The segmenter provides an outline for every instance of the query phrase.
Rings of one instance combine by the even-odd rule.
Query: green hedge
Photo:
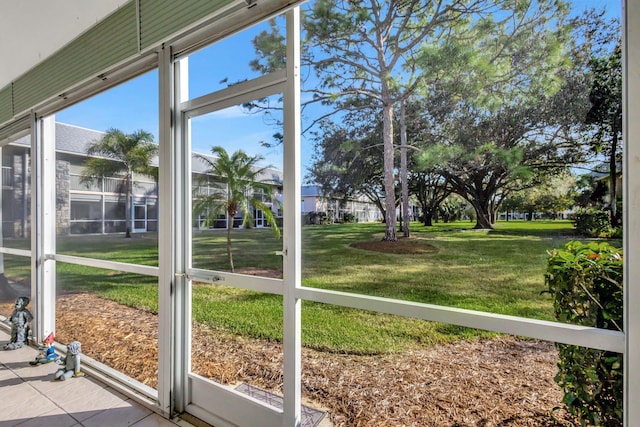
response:
[[[580,210],[575,215],[574,224],[577,232],[582,235],[592,237],[609,237],[612,232],[610,215],[609,211],[600,209],[589,208]]]
[[[548,289],[554,299],[554,309],[557,320],[561,322],[621,331],[623,316],[623,270],[622,251],[606,243],[592,243],[568,242],[563,249],[551,251],[545,278]],[[558,343],[559,357],[559,371],[554,380],[564,389],[564,402],[569,412],[580,417],[582,425],[611,426],[621,426],[623,414],[623,354]]]

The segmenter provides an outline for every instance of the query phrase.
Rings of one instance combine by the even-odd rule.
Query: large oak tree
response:
[[[386,221],[385,240],[396,240],[396,148],[394,127],[395,109],[415,94],[428,98],[435,92],[445,92],[453,116],[438,116],[449,123],[462,122],[475,127],[474,119],[460,115],[477,114],[478,127],[510,125],[507,114],[530,110],[532,102],[547,101],[565,84],[561,74],[572,65],[566,59],[567,28],[564,23],[569,8],[562,0],[514,0],[497,2],[486,0],[400,0],[381,1],[317,0],[305,11],[303,64],[309,68],[306,90],[313,93],[307,104],[319,103],[326,107],[318,121],[334,113],[366,109],[379,117],[382,123],[381,131]],[[260,34],[254,41],[259,56],[252,66],[269,71],[282,63],[282,38],[272,31]],[[476,196],[462,187],[458,191],[482,212],[489,210],[487,204],[499,204],[499,190],[482,189]],[[496,157],[516,159],[523,151],[520,146]],[[448,144],[461,142],[458,128],[450,127],[455,133],[447,136]],[[490,226],[490,211],[479,216],[482,226]],[[474,137],[476,145],[483,146],[490,141],[482,141],[486,130]],[[536,132],[525,124],[527,138]],[[524,169],[519,168],[517,178],[522,181]],[[450,175],[458,181],[466,177]],[[488,114],[493,119],[482,119]],[[454,113],[459,106],[461,114]]]
[[[366,119],[360,115],[354,122],[353,117],[346,117],[342,124],[326,122],[322,124],[315,138],[315,153],[308,177],[320,186],[324,194],[338,199],[347,200],[353,197],[364,196],[378,207],[386,220],[386,212],[384,187],[382,154],[383,146],[380,136],[381,123],[377,121],[372,123],[371,118]]]
[[[476,210],[476,228],[491,228],[500,204],[511,192],[534,186],[541,177],[559,173],[576,160],[577,152],[575,134],[588,109],[588,80],[579,61],[585,60],[565,23],[566,9],[557,2],[537,2],[536,8],[524,10],[515,21],[499,23],[500,30],[491,36],[451,46],[448,65],[442,67],[442,78],[430,87],[428,113],[433,124],[428,140],[432,143],[424,150],[423,159],[425,165],[438,168],[441,174],[446,177],[455,192],[465,198]],[[428,65],[433,73],[433,58],[437,56],[427,50]],[[457,63],[459,72],[451,72],[451,66]]]
[[[419,52],[424,43],[453,45],[455,39],[474,37],[491,30],[495,21],[479,18],[501,9],[494,2],[485,0],[368,0],[364,1],[342,0],[316,0],[309,9],[305,10],[303,64],[309,67],[311,87],[306,88],[314,94],[310,103],[320,103],[326,107],[323,117],[337,111],[348,111],[366,108],[382,118],[383,162],[383,177],[385,197],[386,225],[384,240],[396,241],[396,224],[394,114],[398,104],[418,92],[431,75],[418,68]],[[260,34],[254,42],[259,56],[253,64],[256,69],[271,70],[281,62],[276,59],[282,56],[281,38],[273,31]],[[512,9],[519,9],[521,1],[505,1],[501,19],[507,19]]]

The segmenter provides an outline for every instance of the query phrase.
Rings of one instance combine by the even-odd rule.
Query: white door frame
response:
[[[147,232],[147,207],[146,200],[144,204],[140,203],[132,203],[132,232]],[[137,208],[143,208],[144,212],[144,218],[138,218],[136,214],[137,214]],[[141,228],[136,226],[140,221],[144,224]]]
[[[221,385],[191,372],[191,363],[187,363],[185,375],[187,389],[185,395],[189,397],[185,404],[186,411],[216,426],[253,425],[259,419],[262,426],[283,426],[283,411],[253,399],[226,386]],[[243,83],[182,103],[180,108],[183,133],[182,138],[183,144],[190,153],[191,119],[232,106],[283,92],[286,76],[282,73],[276,73]],[[189,290],[186,294],[191,295],[190,286],[193,280],[208,282],[213,277],[223,277],[225,286],[245,287],[245,278],[241,275],[217,271],[204,271],[191,268],[191,233],[188,233],[185,247],[185,264],[187,268],[187,281],[186,285]],[[252,282],[259,290],[271,290],[272,280],[253,276]],[[183,358],[190,361],[191,343],[190,333],[186,338]],[[191,178],[193,172],[189,169],[184,172],[186,188],[192,188]],[[187,302],[187,321],[190,322],[191,298]],[[191,210],[191,199],[184,204]],[[189,194],[185,188],[185,194]]]
[[[172,267],[167,273],[173,276],[173,283],[164,283],[170,292],[164,299],[162,289],[159,305],[173,313],[164,317],[160,327],[172,330],[174,339],[162,345],[160,352],[167,358],[173,357],[171,390],[167,397],[170,405],[176,412],[186,411],[217,426],[248,425],[274,426],[300,425],[300,300],[293,289],[300,286],[301,271],[300,252],[300,180],[299,29],[299,8],[294,8],[287,12],[287,28],[288,54],[291,59],[285,69],[190,100],[186,93],[186,60],[176,61],[169,52],[161,55],[161,93],[163,85],[169,83],[171,89],[161,94],[165,105],[160,112],[170,118],[161,131],[170,143],[160,149],[165,157],[163,164],[171,174],[160,179],[161,193],[166,197],[165,189],[171,191],[171,200],[165,205],[163,226],[174,230],[167,236],[173,241],[166,243],[174,245]],[[274,279],[220,272],[207,271],[191,268],[191,166],[190,119],[208,113],[274,94],[283,94],[285,107],[284,117],[285,127],[284,181],[285,193],[283,255],[283,279]],[[225,285],[282,295],[284,299],[284,341],[285,345],[284,366],[284,409],[277,409],[191,372],[191,293],[190,282],[196,280],[204,282],[224,280]],[[171,380],[159,379],[159,383]],[[161,248],[166,244],[159,241]],[[289,197],[293,202],[286,203]]]

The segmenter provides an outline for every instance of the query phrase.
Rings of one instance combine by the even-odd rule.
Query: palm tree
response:
[[[202,156],[196,156],[209,166],[209,170],[199,179],[210,188],[212,175],[224,182],[213,183],[214,189],[212,194],[194,194],[194,213],[198,215],[202,214],[206,215],[205,224],[213,224],[221,214],[227,215],[227,253],[230,271],[234,273],[231,238],[235,215],[239,212],[243,214],[243,225],[248,227],[252,225],[254,210],[261,210],[266,220],[272,227],[276,236],[280,238],[280,231],[277,225],[271,208],[263,202],[263,199],[272,200],[272,193],[273,181],[261,179],[261,177],[270,166],[258,167],[257,163],[263,161],[264,157],[260,155],[250,156],[242,150],[238,150],[230,156],[224,148],[219,146],[214,146],[211,150],[215,160]]]
[[[157,179],[157,169],[151,167],[151,161],[158,152],[158,146],[153,140],[153,135],[140,129],[128,135],[120,130],[111,128],[106,133],[101,139],[90,144],[87,149],[88,157],[84,164],[84,168],[81,174],[80,181],[86,185],[99,182],[104,177],[122,177],[122,185],[126,198],[125,204],[126,214],[126,238],[131,237],[131,210],[133,179],[133,173],[150,175]]]

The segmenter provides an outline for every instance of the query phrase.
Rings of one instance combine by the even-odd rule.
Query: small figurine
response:
[[[81,343],[77,341],[73,341],[67,345],[67,354],[65,358],[55,362],[64,366],[55,372],[55,379],[63,381],[72,377],[82,377],[86,375],[80,370],[81,350]]]
[[[12,350],[20,348],[24,346],[24,344],[28,342],[29,324],[33,319],[33,316],[27,308],[26,308],[30,300],[28,297],[18,297],[16,301],[14,310],[7,320],[11,325],[11,337],[10,342],[4,345],[3,350]]]
[[[40,347],[38,355],[34,360],[29,363],[33,366],[40,364],[45,364],[49,363],[58,359],[58,355],[56,354],[55,349],[53,345],[55,339],[53,331],[44,340],[45,347]]]

